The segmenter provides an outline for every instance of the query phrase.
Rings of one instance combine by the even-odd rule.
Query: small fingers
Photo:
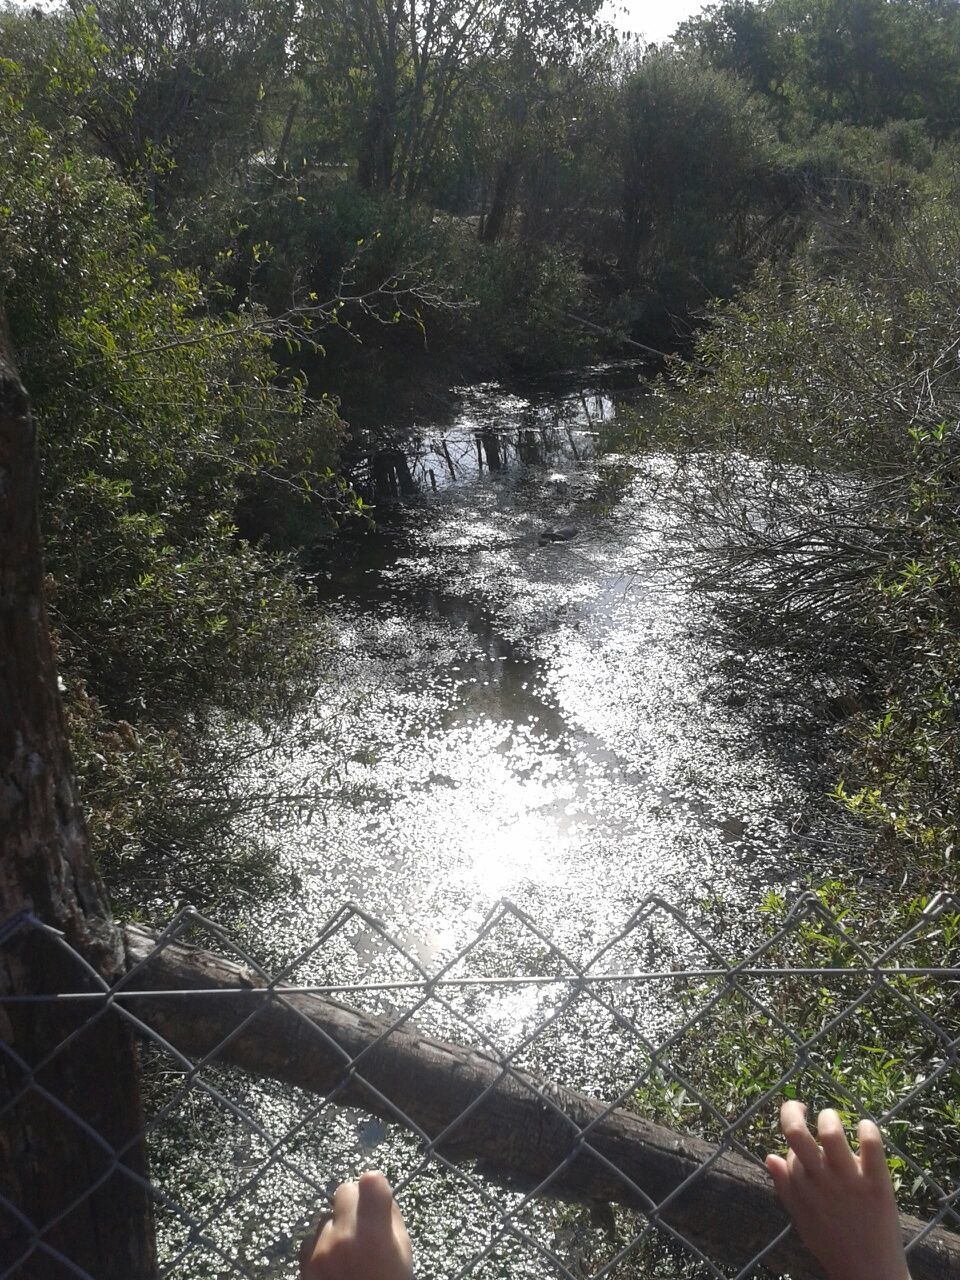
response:
[[[300,1280],[311,1280],[317,1274],[313,1267],[315,1256],[320,1245],[321,1238],[328,1229],[333,1220],[334,1215],[333,1210],[325,1210],[319,1215],[315,1228],[301,1242],[298,1253],[299,1269]]]
[[[301,1280],[309,1280],[310,1268],[319,1236],[321,1231],[315,1231],[302,1240],[298,1252],[299,1274]]]
[[[837,1172],[855,1172],[856,1162],[847,1140],[840,1116],[833,1108],[827,1108],[820,1112],[817,1121],[818,1135],[827,1164]]]
[[[356,1221],[359,1191],[357,1182],[344,1182],[337,1187],[333,1197],[333,1220],[338,1228],[351,1229]]]
[[[815,1185],[815,1181],[823,1171],[823,1161],[812,1175],[802,1164],[793,1150],[788,1150],[786,1158],[786,1163],[790,1179],[793,1198],[795,1202],[809,1197]]]
[[[361,1176],[357,1185],[358,1196],[356,1209],[358,1221],[374,1231],[388,1232],[392,1229],[394,1205],[392,1190],[389,1183],[381,1172],[365,1172]]]
[[[820,1148],[807,1127],[805,1109],[802,1103],[794,1100],[788,1100],[782,1104],[780,1119],[782,1131],[789,1147],[802,1167],[809,1173],[814,1174],[821,1168],[822,1160]]]
[[[774,1154],[769,1154],[765,1160],[765,1165],[770,1175],[777,1193],[783,1205],[789,1209],[790,1189],[790,1177],[786,1160],[781,1156]]]
[[[860,1165],[864,1177],[870,1180],[889,1182],[889,1171],[887,1166],[883,1141],[880,1131],[875,1123],[868,1119],[862,1119],[858,1128]]]
[[[789,1151],[786,1158],[772,1153],[766,1157],[765,1164],[780,1202],[790,1215],[794,1216],[809,1194],[809,1179],[793,1152]]]

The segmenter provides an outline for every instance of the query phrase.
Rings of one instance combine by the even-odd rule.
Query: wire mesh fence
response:
[[[785,1094],[877,1120],[885,1133],[915,1276],[960,1276],[960,1000],[960,973],[951,963],[960,929],[960,903],[946,894],[914,910],[910,927],[887,940],[875,909],[832,911],[810,893],[788,906],[772,900],[753,935],[715,909],[683,909],[651,897],[586,956],[565,953],[524,911],[502,901],[464,947],[428,962],[355,904],[337,910],[298,954],[265,966],[225,929],[187,909],[160,932],[127,926],[128,968],[110,989],[56,931],[25,915],[0,929],[0,957],[41,947],[63,953],[61,991],[7,996],[0,1007],[5,1096],[0,1102],[0,1143],[15,1125],[59,1125],[88,1144],[87,1179],[31,1216],[0,1186],[0,1277],[92,1276],[82,1259],[70,1256],[68,1224],[78,1212],[95,1212],[108,1232],[118,1185],[136,1182],[150,1208],[143,1228],[156,1231],[160,1275],[185,1279],[295,1276],[298,1247],[339,1181],[371,1166],[386,1170],[411,1229],[419,1277],[668,1277],[820,1274],[786,1225],[762,1165],[762,1153],[776,1147],[776,1113]],[[138,1131],[108,1141],[96,1115],[65,1101],[57,1087],[107,1024],[119,1021],[138,1037],[143,1114]],[[371,958],[361,980],[343,977],[342,948],[360,939]],[[25,1055],[20,1027],[42,1017],[51,1029],[40,1055]]]

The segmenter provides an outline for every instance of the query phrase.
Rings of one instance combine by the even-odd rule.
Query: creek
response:
[[[639,466],[605,448],[622,414],[642,408],[646,394],[637,367],[619,365],[524,391],[493,384],[459,388],[445,411],[406,429],[401,461],[381,465],[376,527],[341,539],[319,582],[333,636],[330,677],[319,692],[314,715],[338,761],[328,804],[284,839],[285,856],[302,880],[297,900],[258,906],[253,929],[290,955],[311,945],[344,902],[355,902],[373,919],[351,916],[288,973],[288,982],[374,986],[417,978],[413,961],[434,969],[475,938],[498,903],[509,899],[524,916],[501,921],[456,967],[458,977],[563,973],[566,956],[585,961],[624,926],[648,895],[660,895],[693,919],[705,914],[735,960],[742,918],[772,889],[794,888],[815,865],[794,831],[800,814],[825,783],[817,742],[778,734],[756,715],[753,668],[684,577],[668,498],[654,482],[656,457]],[[644,1064],[643,1049],[595,1002],[585,999],[527,1042],[559,1009],[560,988],[531,986],[454,989],[448,1006],[418,1009],[415,1022],[434,1033],[518,1052],[517,1063],[607,1098],[625,1090]],[[311,1117],[282,1151],[329,1186],[374,1163],[400,1181],[419,1167],[417,1144],[369,1117],[302,1099],[225,1074],[220,1086],[277,1132]],[[476,1188],[433,1166],[417,1175],[402,1198],[418,1247],[419,1277],[451,1277],[489,1235],[490,1212]],[[225,1244],[240,1231],[251,1271],[280,1275],[290,1266],[292,1205],[308,1206],[303,1184],[274,1164],[217,1224]],[[605,972],[702,963],[709,959],[675,919],[658,910],[604,958]],[[544,1239],[576,1275],[575,1256],[604,1256],[600,1229],[572,1211],[524,1209],[523,1228]],[[543,1253],[509,1240],[469,1275],[544,1277],[557,1273]],[[677,1011],[642,986],[616,993],[621,1007],[650,1036],[669,1028]],[[342,998],[394,1018],[418,1002],[416,990],[350,990]],[[270,1148],[241,1130],[230,1131],[237,1182],[268,1158]]]
[[[343,763],[334,800],[294,841],[307,899],[319,914],[350,898],[384,921],[426,962],[462,943],[500,897],[515,901],[559,944],[583,954],[624,920],[643,896],[655,891],[682,906],[704,899],[757,900],[768,887],[793,882],[808,869],[791,828],[815,781],[815,752],[764,738],[741,690],[750,683],[750,662],[714,622],[710,605],[684,584],[668,508],[648,476],[602,446],[620,414],[642,405],[645,392],[633,365],[588,371],[582,383],[517,393],[494,383],[459,389],[453,412],[418,429],[405,450],[415,496],[378,507],[376,528],[341,544],[338,561],[327,566],[322,592],[335,637],[332,673],[318,706]]]

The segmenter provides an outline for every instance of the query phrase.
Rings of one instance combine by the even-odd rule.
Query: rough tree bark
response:
[[[30,915],[63,934],[65,942],[110,982],[124,970],[125,954],[90,854],[74,787],[44,601],[37,507],[38,465],[34,426],[0,314],[0,842],[0,925],[6,932],[0,947],[0,997],[91,989],[93,981],[67,949],[23,920]],[[141,1125],[136,1049],[126,1025],[113,1010],[80,1031],[74,1043],[33,1072],[89,1016],[89,1005],[70,1015],[60,1006],[0,1003],[0,1193],[16,1207],[17,1214],[0,1204],[0,1273],[24,1280],[53,1280],[76,1275],[58,1255],[97,1280],[149,1280],[156,1272],[149,1195],[130,1174],[146,1176],[146,1158],[136,1137]],[[101,1137],[98,1143],[37,1089],[46,1089]],[[118,1163],[110,1153],[123,1150]]]
[[[194,1060],[220,1048],[217,1060],[317,1094],[336,1093],[336,1102],[361,1107],[393,1121],[402,1112],[433,1139],[452,1126],[439,1148],[451,1161],[481,1161],[485,1171],[507,1182],[534,1187],[558,1169],[549,1193],[583,1203],[611,1202],[642,1209],[645,1201],[613,1170],[620,1170],[656,1204],[677,1193],[661,1218],[713,1259],[741,1269],[787,1225],[767,1173],[744,1158],[649,1122],[621,1108],[608,1114],[600,1101],[521,1073],[521,1080],[505,1077],[494,1057],[422,1035],[408,1025],[384,1035],[390,1024],[318,995],[289,994],[281,1000],[257,993],[264,984],[255,972],[216,955],[175,944],[156,949],[151,931],[130,925],[126,931],[130,960],[146,962],[129,987],[148,994],[130,1001],[138,1016]],[[937,1229],[909,1253],[912,1280],[959,1280],[960,1236]],[[820,1280],[823,1272],[792,1232],[763,1262],[769,1270],[803,1280]],[[577,1130],[592,1124],[588,1142],[604,1159],[577,1150]],[[911,1240],[925,1224],[904,1215],[901,1220],[905,1240]],[[199,996],[163,993],[200,990],[217,993]],[[682,1192],[686,1178],[710,1163]],[[362,1054],[355,1076],[346,1066]]]
[[[522,171],[522,160],[515,154],[504,159],[499,166],[495,178],[490,208],[483,220],[479,236],[482,243],[491,244],[497,243],[503,237],[513,204]]]

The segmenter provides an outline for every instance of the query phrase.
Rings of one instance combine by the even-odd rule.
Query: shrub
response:
[[[754,635],[834,659],[856,657],[883,709],[877,719],[856,722],[847,782],[839,792],[860,814],[869,812],[898,843],[898,860],[937,850],[931,875],[941,875],[957,832],[957,765],[960,749],[955,707],[960,687],[957,641],[960,535],[956,503],[960,437],[955,408],[959,377],[955,356],[955,316],[960,300],[955,264],[960,242],[960,221],[947,201],[903,212],[895,226],[835,278],[818,278],[812,256],[781,277],[769,271],[701,337],[695,356],[700,367],[683,373],[671,405],[671,425],[683,449],[697,451],[711,498],[701,506],[701,569],[754,624]]]
[[[75,733],[76,764],[96,846],[113,888],[125,900],[136,897],[141,874],[157,901],[168,902],[185,891],[204,902],[230,891],[222,873],[240,859],[244,843],[228,816],[238,808],[239,776],[226,773],[232,733],[251,745],[242,724],[272,724],[314,691],[317,679],[317,622],[291,563],[244,542],[237,534],[234,511],[242,489],[276,474],[308,502],[325,482],[341,430],[330,402],[308,403],[299,383],[278,381],[268,326],[258,311],[213,315],[197,276],[173,267],[136,191],[119,179],[110,165],[77,148],[69,122],[55,135],[29,118],[20,101],[18,68],[7,61],[0,66],[0,300],[6,313],[39,426],[43,482],[41,514],[52,611]],[[196,874],[182,874],[188,846]],[[219,788],[205,789],[214,773],[222,777]]]

